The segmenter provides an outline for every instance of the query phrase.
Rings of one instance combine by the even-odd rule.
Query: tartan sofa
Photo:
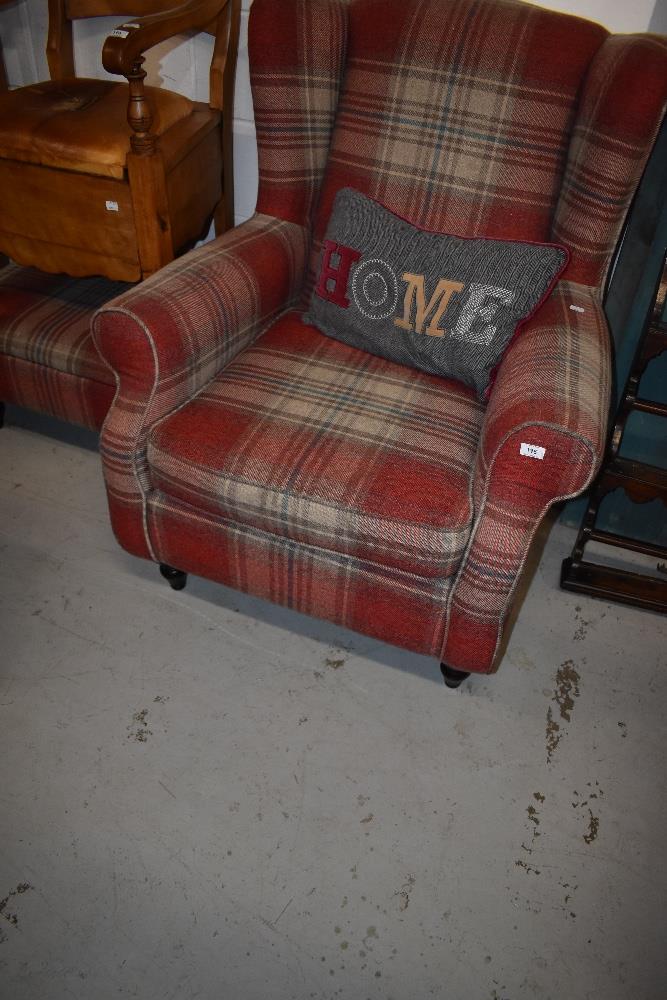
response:
[[[101,309],[93,321],[95,343],[118,383],[100,439],[112,526],[120,544],[137,556],[157,561],[177,588],[188,571],[438,659],[450,687],[472,671],[490,673],[497,667],[500,641],[532,539],[550,505],[584,491],[597,471],[605,443],[610,379],[610,345],[601,296],[623,223],[666,108],[667,40],[654,35],[614,36],[595,23],[511,0],[255,0],[251,8],[249,45],[260,176],[256,215],[235,230],[183,257]],[[344,186],[356,188],[422,228],[444,233],[562,243],[572,253],[567,269],[547,302],[510,344],[486,404],[462,384],[400,366],[330,339],[302,321],[334,196]],[[540,462],[521,454],[525,441],[546,449]]]
[[[6,402],[44,413],[61,420],[99,431],[115,394],[115,374],[100,357],[92,339],[91,320],[98,307],[133,286],[101,277],[75,278],[60,274],[52,274],[6,262],[0,269],[0,410],[0,427]]]

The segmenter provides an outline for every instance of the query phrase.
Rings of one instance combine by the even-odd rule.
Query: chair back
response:
[[[49,0],[49,29],[46,52],[51,79],[60,79],[75,76],[72,25],[74,20],[100,16],[139,17],[175,10],[187,6],[187,0],[110,0]],[[233,92],[233,78],[235,73],[240,21],[240,0],[229,0],[220,15],[202,29],[215,37],[215,41],[210,70],[210,106],[231,114],[231,101],[225,101],[225,91]]]
[[[336,192],[345,185],[358,189],[422,228],[465,236],[545,241],[559,233],[572,251],[587,252],[580,234],[590,219],[595,230],[595,260],[582,265],[582,275],[591,285],[600,282],[664,109],[667,89],[667,43],[656,36],[612,36],[599,24],[513,0],[338,0],[256,0],[251,10],[250,55],[260,147],[260,202],[267,211],[273,202],[293,216],[310,212],[317,255]],[[278,10],[290,33],[270,44],[268,16]],[[288,188],[304,184],[308,194],[300,200]],[[287,150],[294,151],[294,168],[285,163]],[[597,163],[585,158],[592,141]]]

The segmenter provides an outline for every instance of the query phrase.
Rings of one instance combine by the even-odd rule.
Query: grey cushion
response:
[[[519,324],[534,313],[548,295],[569,257],[566,248],[555,245],[441,235],[418,229],[357,191],[346,187],[337,193],[325,238],[318,279],[305,320],[332,337],[376,355],[423,371],[463,381],[483,397],[495,368]]]

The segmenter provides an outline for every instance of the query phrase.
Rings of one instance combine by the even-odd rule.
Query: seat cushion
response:
[[[282,318],[251,348],[238,357],[189,404],[160,422],[152,431],[147,452],[151,481],[160,491],[210,513],[297,541],[429,577],[445,577],[455,572],[468,539],[472,515],[470,485],[483,411],[471,390],[455,382],[411,370],[327,338],[292,313]]]
[[[111,385],[115,382],[113,374],[100,358],[91,338],[90,323],[93,313],[102,305],[131,287],[127,283],[110,281],[100,277],[76,279],[61,275],[46,274],[35,269],[10,265],[0,270],[0,354]]]
[[[122,179],[130,144],[131,129],[127,122],[128,84],[111,81],[85,78],[41,82],[0,95],[0,147],[5,158]],[[145,87],[146,93],[154,115],[152,133],[160,135],[193,111],[194,103],[179,94],[153,87]]]

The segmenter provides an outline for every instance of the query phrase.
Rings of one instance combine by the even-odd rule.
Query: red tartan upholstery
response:
[[[293,542],[286,538],[210,515],[153,490],[147,502],[146,528],[160,560],[174,566],[187,566],[189,571],[301,612],[320,617],[351,629],[430,656],[439,656],[443,641],[447,599],[451,589],[451,577],[425,578],[374,562],[358,560],[335,551]]]
[[[438,232],[506,239],[547,240],[566,160],[571,119],[583,75],[606,33],[600,26],[513,2],[404,2],[400,0],[368,0],[351,5],[346,74],[315,228],[315,242],[310,266],[315,267],[335,194],[343,186],[355,187],[418,226]]]
[[[588,285],[602,287],[630,204],[665,111],[665,93],[667,74],[665,67],[666,38],[654,35],[610,36],[598,52],[587,74],[570,142],[566,171],[552,229],[552,238],[570,247],[574,256],[567,276]]]
[[[145,526],[146,503],[150,489],[150,473],[146,463],[147,432],[159,419],[190,400],[244,348],[253,342],[272,320],[294,303],[304,271],[309,237],[304,227],[257,214],[253,219],[174,262],[124,296],[113,310],[100,312],[92,323],[97,349],[119,375],[118,396],[106,422],[100,444],[112,524],[119,540],[130,552],[154,558],[154,550]]]
[[[476,664],[493,662],[509,607],[531,540],[545,513],[556,500],[572,497],[583,491],[594,476],[604,449],[610,373],[607,326],[598,297],[589,288],[562,281],[542,309],[512,344],[501,365],[486,412],[473,481],[473,500],[476,516],[468,548],[450,597],[448,625],[442,659],[463,670],[476,668]],[[544,461],[521,459],[521,442],[534,443],[547,449]],[[571,304],[584,312],[571,311]]]
[[[23,406],[95,429],[100,428],[114,395],[115,381],[113,371],[101,359],[94,345],[90,329],[91,318],[99,307],[130,287],[125,283],[99,278],[74,279],[63,275],[46,274],[35,269],[8,265],[0,270],[0,400]]]
[[[166,268],[98,314],[94,322],[96,345],[117,374],[120,387],[102,433],[102,451],[112,522],[121,544],[135,552],[433,656],[460,670],[493,671],[502,631],[532,538],[549,505],[582,491],[598,469],[605,438],[611,357],[600,292],[617,239],[667,104],[667,41],[656,36],[612,37],[597,24],[509,0],[254,0],[250,18],[250,57],[260,162],[258,213],[249,223]],[[572,261],[551,298],[514,339],[501,364],[486,408],[459,385],[387,363],[328,339],[302,323],[294,306],[306,303],[332,198],[344,184],[359,188],[415,224],[462,235],[563,241]],[[539,460],[521,454],[525,443],[546,449]]]
[[[211,514],[290,539],[425,576],[450,576],[457,568],[469,535],[472,513],[470,481],[484,411],[471,390],[388,362],[324,337],[291,312],[241,355],[204,388],[192,403],[161,421],[150,434],[147,459],[155,489]]]

